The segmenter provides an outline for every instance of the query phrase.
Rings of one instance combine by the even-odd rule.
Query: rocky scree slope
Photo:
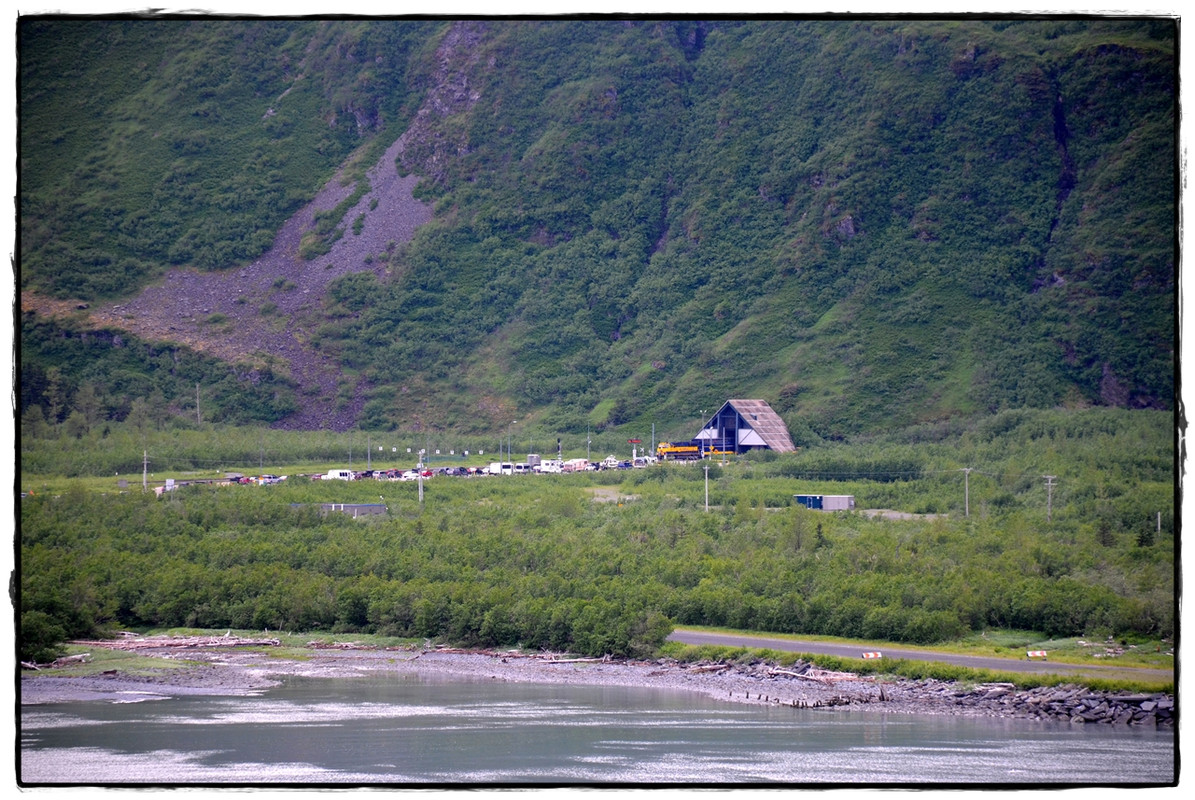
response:
[[[266,366],[291,378],[297,385],[298,411],[275,425],[280,429],[345,431],[354,425],[365,401],[365,386],[359,379],[349,383],[333,357],[309,345],[310,334],[320,322],[320,307],[330,284],[346,275],[370,271],[382,279],[394,265],[377,257],[411,240],[419,226],[431,220],[432,208],[412,196],[421,174],[436,177],[438,164],[466,145],[438,134],[433,120],[466,111],[480,98],[468,76],[479,67],[476,48],[485,25],[463,20],[451,27],[437,51],[436,68],[425,101],[410,127],[366,174],[369,188],[340,221],[344,231],[327,254],[308,260],[299,251],[304,234],[315,227],[318,213],[332,209],[353,195],[358,185],[341,170],[315,198],[282,227],[268,253],[243,268],[212,272],[177,269],[133,299],[94,308],[88,313],[92,326],[124,329],[144,339],[176,342],[231,362]],[[22,298],[24,307],[37,307],[36,300]]]

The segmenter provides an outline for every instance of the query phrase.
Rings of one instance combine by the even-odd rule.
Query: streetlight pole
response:
[[[708,491],[708,478],[709,466],[708,462],[704,464],[705,480],[705,512],[709,512]]]
[[[423,478],[424,464],[423,458],[425,453],[425,449],[420,451],[419,456],[418,477],[417,475],[418,485],[418,498],[421,509],[422,508],[424,496]]]

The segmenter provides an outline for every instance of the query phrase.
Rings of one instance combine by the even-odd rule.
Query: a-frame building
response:
[[[740,453],[755,449],[768,449],[780,453],[791,452],[795,449],[785,423],[766,401],[757,399],[733,399],[726,402],[718,412],[704,422],[702,429],[695,439],[703,443],[703,452],[727,452]]]

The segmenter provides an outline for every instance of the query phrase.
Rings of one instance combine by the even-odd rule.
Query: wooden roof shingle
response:
[[[796,451],[785,423],[766,401],[759,399],[732,399],[727,402],[764,441],[771,450],[782,453]]]

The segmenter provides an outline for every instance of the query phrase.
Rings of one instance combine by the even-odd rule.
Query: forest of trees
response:
[[[178,627],[367,632],[476,645],[546,648],[589,654],[648,655],[677,623],[924,643],[948,640],[989,628],[1033,629],[1049,636],[1169,636],[1175,625],[1173,465],[1166,414],[1096,410],[1084,412],[1009,412],[973,426],[917,428],[873,440],[711,465],[707,513],[703,469],[690,465],[657,466],[646,470],[521,478],[434,478],[420,506],[412,483],[312,481],[296,476],[272,486],[185,486],[159,498],[130,479],[130,489],[116,491],[117,478],[69,481],[44,491],[29,475],[20,507],[20,595],[23,644],[32,658],[63,640],[125,627]],[[243,428],[225,435],[128,440],[116,432],[73,440],[74,457],[93,464],[86,450],[137,446],[186,448],[197,461],[253,459],[254,432]],[[860,508],[888,508],[935,516],[902,520],[810,511],[792,503],[795,491],[855,494]],[[363,518],[319,513],[322,502],[386,503],[387,514]],[[1058,476],[1049,514],[1042,473]],[[972,465],[968,508],[963,508],[963,465]],[[596,502],[594,489],[612,488],[621,502]],[[301,453],[300,434],[287,434],[286,456]]]

